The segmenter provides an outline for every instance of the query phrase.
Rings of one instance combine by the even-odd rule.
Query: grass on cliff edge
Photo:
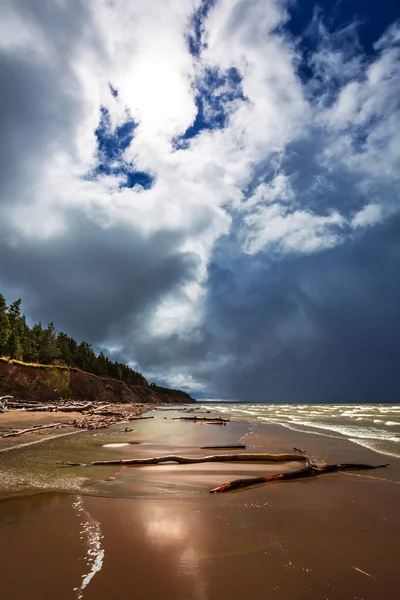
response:
[[[54,365],[56,364],[49,365],[37,363],[29,363],[25,362],[15,359],[10,359],[9,357],[1,356],[0,361],[9,365],[20,365],[20,366],[33,368],[41,370],[65,370],[71,372],[83,373],[91,377],[102,380],[112,380],[117,381],[129,387],[147,387],[145,386],[134,386],[127,384],[121,380],[117,379],[107,376],[102,377],[86,371],[84,371],[76,367],[65,365]]]

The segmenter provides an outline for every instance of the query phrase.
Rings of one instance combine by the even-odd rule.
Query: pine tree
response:
[[[34,325],[31,330],[25,322],[25,330],[23,346],[23,361],[30,363],[37,363],[39,360],[39,349],[41,341],[41,325]],[[40,334],[37,333],[40,331]]]
[[[42,337],[42,341],[39,352],[39,359],[41,363],[46,364],[51,364],[59,358],[59,353],[57,341],[57,334],[55,326],[53,322],[50,322],[45,330],[43,330]]]
[[[71,340],[64,332],[59,332],[57,336],[57,343],[59,355],[60,360],[67,365],[73,365],[73,356],[71,348]]]
[[[33,358],[32,356],[32,362],[40,362],[40,349],[42,344],[43,338],[43,330],[41,322],[40,322],[32,326],[30,334]]]
[[[8,308],[4,296],[0,293],[0,355],[5,355],[15,359],[44,364],[52,364],[60,360],[65,364],[102,376],[107,376],[122,380],[133,385],[142,384],[144,380],[143,376],[135,371],[125,364],[112,361],[101,352],[97,355],[89,343],[83,341],[78,344],[76,340],[62,332],[57,333],[54,323],[50,322],[45,330],[40,322],[29,328],[25,317],[21,312],[21,299],[16,300]]]
[[[91,347],[92,346],[83,340],[78,347],[76,360],[79,368],[85,371],[91,371],[92,369],[95,357],[95,353]]]
[[[107,374],[107,365],[106,358],[103,353],[104,352],[100,352],[100,354],[95,358],[94,363],[94,367],[93,369],[96,375],[102,376],[106,376]]]
[[[11,331],[10,326],[9,317],[7,313],[7,305],[4,296],[0,293],[0,355],[2,355],[6,352],[7,344]]]
[[[7,354],[13,359],[21,360],[23,356],[23,348],[22,344],[23,330],[23,323],[21,320],[21,299],[18,299],[12,303],[8,309],[8,315],[10,327],[10,334],[7,343]]]

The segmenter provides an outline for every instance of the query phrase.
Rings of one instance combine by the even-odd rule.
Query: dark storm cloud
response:
[[[209,300],[206,321],[210,330],[216,332],[214,354],[230,357],[226,364],[212,375],[216,394],[247,401],[293,402],[365,402],[398,401],[400,390],[400,373],[398,363],[400,347],[400,282],[397,276],[400,256],[400,222],[398,218],[386,225],[354,238],[336,248],[315,255],[289,258],[267,265],[258,258],[246,257],[224,267],[214,263],[210,272]]]
[[[0,253],[9,259],[0,263],[0,280],[7,290],[15,290],[24,300],[25,308],[32,319],[45,321],[54,320],[59,327],[80,339],[87,339],[94,343],[107,342],[121,344],[127,333],[131,339],[145,316],[163,296],[192,275],[192,271],[197,265],[195,256],[188,253],[184,254],[176,252],[177,234],[160,233],[147,238],[123,226],[101,228],[78,213],[70,212],[67,233],[55,240],[33,241],[13,240],[12,250],[7,243],[7,237],[0,240]]]
[[[395,218],[389,223],[354,236],[342,245],[318,254],[288,257],[274,262],[263,256],[246,256],[239,252],[235,239],[226,239],[218,244],[209,271],[207,303],[202,327],[190,339],[172,335],[157,347],[147,342],[136,344],[136,351],[141,363],[154,373],[180,367],[204,385],[204,391],[194,390],[194,396],[234,399],[246,402],[309,403],[350,402],[397,402],[400,395],[400,372],[398,362],[400,350],[400,281],[397,275],[400,262],[400,218]]]
[[[73,2],[73,12],[65,3],[48,0],[19,0],[11,3],[13,15],[23,23],[29,41],[15,39],[15,46],[12,51],[6,47],[0,49],[0,204],[20,202],[27,184],[33,185],[45,168],[47,155],[57,146],[71,150],[71,129],[81,115],[80,89],[70,63],[74,53],[78,52],[87,37],[96,45],[92,23],[84,2],[77,0]]]

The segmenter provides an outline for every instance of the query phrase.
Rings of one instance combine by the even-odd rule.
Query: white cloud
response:
[[[353,218],[351,222],[351,225],[356,228],[360,227],[364,227],[369,225],[373,225],[382,221],[383,219],[383,211],[381,206],[377,204],[368,204],[361,209]]]
[[[254,254],[260,251],[269,249],[283,252],[310,253],[332,247],[341,241],[340,228],[345,224],[345,220],[338,212],[334,211],[329,215],[325,216],[316,215],[304,210],[289,211],[287,207],[276,202],[274,205],[261,207],[244,217],[244,223],[246,227],[243,238],[243,243],[245,251],[250,254]]]
[[[387,45],[395,38],[396,28],[391,28],[391,33],[384,36],[385,43],[376,45],[382,52],[359,74],[357,81],[351,81],[341,89],[334,104],[321,115],[321,121],[329,128],[331,139],[324,152],[327,162],[332,161],[340,162],[351,171],[361,173],[369,182],[399,181],[400,149],[400,139],[398,133],[400,125],[400,48]]]

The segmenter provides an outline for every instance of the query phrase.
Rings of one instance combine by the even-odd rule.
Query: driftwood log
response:
[[[198,421],[217,422],[229,422],[229,419],[225,419],[218,417],[202,417],[194,416],[189,417],[185,416],[186,417],[173,417],[172,420],[194,421]]]
[[[342,463],[320,466],[302,450],[294,448],[296,454],[255,454],[247,453],[241,454],[213,455],[202,457],[187,457],[172,455],[157,457],[94,461],[89,463],[79,463],[67,461],[57,463],[66,466],[105,466],[109,465],[134,466],[158,465],[167,463],[190,464],[195,464],[211,462],[260,462],[264,463],[298,461],[305,462],[305,466],[297,471],[275,474],[259,477],[239,479],[227,482],[210,490],[210,493],[220,493],[246,489],[261,484],[283,481],[287,481],[318,476],[327,473],[342,471],[370,470],[389,466],[388,464],[372,465],[353,463]]]
[[[373,465],[350,463],[341,463],[322,466],[318,466],[312,458],[302,449],[294,448],[304,459],[306,463],[305,467],[299,470],[292,472],[282,473],[259,477],[239,479],[227,482],[211,490],[210,493],[222,493],[241,489],[245,489],[256,485],[281,481],[288,481],[297,479],[313,477],[324,474],[342,471],[346,471],[367,470],[386,467],[390,464]]]
[[[199,448],[204,449],[246,449],[246,445],[240,444],[234,444],[230,445],[212,445],[202,446]]]
[[[144,458],[120,459],[94,461],[86,464],[66,461],[62,461],[58,464],[69,466],[90,466],[113,465],[139,466],[154,465],[173,462],[180,464],[195,464],[211,462],[262,462],[267,463],[272,462],[305,461],[304,457],[297,454],[257,454],[245,453],[243,454],[236,454],[214,455],[199,457],[188,457],[172,455]]]

